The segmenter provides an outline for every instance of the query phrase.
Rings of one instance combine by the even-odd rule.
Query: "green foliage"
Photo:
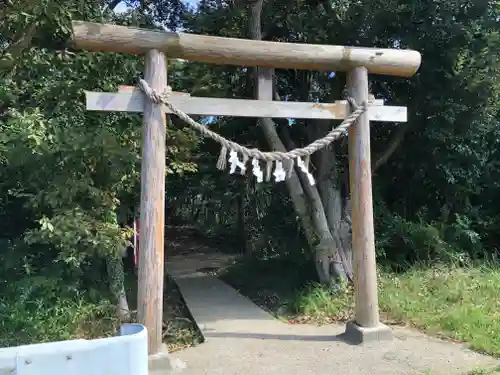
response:
[[[103,294],[94,284],[100,279],[100,259],[116,255],[127,244],[129,213],[136,210],[139,202],[141,127],[140,116],[115,113],[92,113],[85,110],[83,90],[116,91],[117,85],[134,84],[143,67],[141,58],[124,54],[75,52],[67,49],[71,18],[155,28],[165,25],[203,34],[245,38],[248,13],[244,3],[219,0],[202,1],[194,13],[178,0],[136,1],[127,1],[131,11],[118,15],[113,12],[116,1],[7,0],[0,18],[0,240],[7,243],[0,275],[20,291],[7,291],[5,296],[26,295],[27,306],[46,306],[47,315],[39,315],[27,341],[45,337],[40,321],[55,319],[65,327],[57,337],[69,337],[77,328],[64,323],[65,315],[82,310],[82,322],[106,310],[105,306],[93,304],[90,293]],[[366,2],[281,0],[265,3],[263,14],[263,39],[279,41],[413,48],[423,53],[423,63],[417,75],[410,79],[372,77],[370,91],[391,104],[408,106],[410,122],[407,127],[382,123],[372,129],[373,160],[390,149],[395,139],[402,139],[386,162],[376,169],[374,180],[378,259],[386,265],[401,271],[418,262],[445,262],[462,265],[495,256],[500,238],[499,131],[499,9],[497,1],[430,1],[374,0]],[[256,186],[246,177],[230,176],[215,169],[219,146],[210,141],[200,140],[198,135],[174,118],[167,126],[167,220],[195,224],[205,232],[255,258],[271,259],[271,266],[279,268],[276,259],[285,257],[290,266],[301,269],[300,276],[285,278],[298,288],[314,279],[311,258],[285,186],[268,183]],[[242,98],[253,96],[252,77],[247,69],[171,60],[169,64],[169,80],[177,91],[186,91],[194,95]],[[278,95],[287,100],[317,100],[328,102],[340,98],[345,78],[340,71],[333,80],[326,72],[279,70],[276,75]],[[254,119],[216,118],[209,125],[223,135],[246,146],[269,149]],[[277,121],[279,135],[287,132],[297,146],[307,142],[312,124],[298,120],[293,126]],[[335,146],[336,168],[331,172],[336,188],[343,184],[347,148],[341,144]],[[28,316],[28,308],[14,302],[11,315]],[[327,303],[330,294],[318,292],[313,299]],[[304,294],[295,309],[310,305]],[[44,289],[31,295],[32,282]],[[20,320],[8,324],[19,328]]]
[[[282,0],[265,3],[263,14],[263,35],[267,40],[389,47],[414,48],[423,54],[423,63],[416,76],[408,80],[374,76],[371,80],[371,92],[393,104],[408,105],[409,123],[402,141],[387,162],[377,169],[374,182],[377,192],[375,202],[377,214],[377,253],[386,264],[401,269],[417,262],[449,261],[463,263],[471,259],[488,258],[495,253],[498,240],[497,185],[498,99],[499,53],[498,4],[494,2],[466,2],[378,0],[360,3],[347,1],[311,2]],[[239,247],[254,255],[265,257],[294,253],[304,257],[302,238],[293,236],[300,230],[288,195],[281,186],[271,185],[257,189],[240,187],[250,183],[228,178],[213,170],[218,149],[208,142],[199,150],[199,164],[204,166],[196,177],[169,182],[174,192],[171,202],[174,215],[185,221],[194,221],[208,232],[218,232],[234,238]],[[247,73],[237,68],[208,66],[204,64],[184,63],[182,76],[175,80],[193,88],[194,92],[210,96],[247,97],[253,94]],[[192,32],[244,38],[247,32],[240,25],[248,24],[248,10],[243,4],[229,6],[223,1],[200,2],[199,12],[187,20],[186,27]],[[339,71],[334,80],[321,72],[277,71],[278,93],[288,100],[335,100],[341,95],[344,77]],[[223,135],[241,143],[267,149],[253,122],[218,118],[212,126]],[[372,133],[374,159],[385,152],[401,130],[397,124],[377,124]],[[288,130],[296,145],[304,144],[304,129],[315,125],[298,122]],[[346,147],[336,147],[339,169],[345,165]],[[244,216],[239,214],[239,205],[244,207]]]
[[[115,334],[119,322],[114,316],[114,308],[104,285],[97,284],[95,280],[100,277],[96,263],[86,260],[77,267],[73,264],[59,261],[57,250],[38,245],[28,245],[19,240],[15,241],[0,241],[0,273],[3,281],[0,285],[0,326],[2,334],[0,338],[0,347],[78,338],[99,337]]]
[[[377,254],[383,269],[388,268],[398,273],[383,271],[380,277],[380,304],[390,322],[408,322],[427,331],[467,342],[476,349],[498,355],[500,350],[497,334],[488,336],[499,329],[493,290],[498,287],[498,272],[494,264],[490,267],[478,267],[474,265],[496,258],[500,230],[498,170],[499,108],[499,5],[497,1],[411,1],[391,0],[318,2],[295,0],[265,2],[263,14],[263,37],[267,40],[345,45],[412,48],[422,52],[422,66],[412,79],[371,76],[371,93],[391,104],[408,106],[409,125],[381,124],[372,127],[373,160],[393,149],[388,160],[376,168],[374,177]],[[214,211],[228,224],[218,229],[226,233],[237,233],[243,222],[245,232],[241,241],[260,261],[254,260],[236,266],[221,277],[258,303],[287,318],[324,321],[344,320],[352,316],[353,296],[348,287],[335,292],[315,283],[314,272],[304,272],[297,264],[309,264],[296,235],[298,227],[288,196],[277,185],[246,191],[226,179],[202,175],[203,191],[209,193],[201,200],[209,218]],[[333,80],[323,72],[280,71],[276,72],[278,94],[288,100],[318,100],[329,102],[340,97],[345,77],[339,71]],[[241,2],[228,7],[225,1],[202,1],[198,14],[186,24],[192,32],[245,38],[247,32],[238,25],[248,25],[248,11]],[[191,71],[203,84],[204,92],[222,93],[226,96],[247,97],[251,95],[251,85],[241,78],[241,70],[228,69],[224,75],[219,69],[192,64]],[[217,130],[241,143],[267,147],[246,121],[219,120]],[[288,131],[296,145],[305,143],[311,123],[297,121]],[[188,187],[181,201],[194,209],[183,211],[182,216],[188,220],[200,205]],[[243,198],[246,216],[242,221],[235,207],[237,198]],[[346,148],[336,144],[336,156],[339,161],[345,160]],[[206,152],[218,153],[216,149],[202,148],[204,160],[210,160]],[[202,227],[214,230],[213,220],[200,223]],[[447,264],[444,268],[428,267],[437,263]],[[280,130],[287,126],[278,121],[276,127]],[[201,181],[197,179],[186,182],[191,186]],[[336,169],[331,175],[342,175]],[[286,269],[294,268],[294,276]]]
[[[0,15],[0,208],[0,242],[6,243],[1,255],[0,278],[9,282],[2,286],[0,312],[5,345],[110,334],[117,323],[110,303],[111,293],[100,285],[105,277],[101,260],[117,256],[128,244],[131,236],[129,212],[136,211],[139,202],[141,138],[141,119],[136,115],[113,113],[92,113],[85,109],[84,90],[116,91],[118,85],[135,84],[138,75],[143,69],[142,59],[129,55],[65,51],[71,18],[136,25],[150,22],[150,16],[134,12],[118,15],[101,10],[112,2],[56,2],[49,0],[26,2],[13,0],[7,4],[6,12]],[[167,173],[168,177],[195,171],[197,166],[191,159],[192,150],[197,146],[197,136],[183,126],[168,124],[167,133],[170,141],[167,146]],[[174,66],[168,73],[176,75]]]
[[[64,298],[58,297],[50,299],[43,295],[36,299],[31,296],[21,295],[19,300],[3,296],[0,300],[0,312],[1,320],[0,327],[3,333],[0,337],[0,347],[14,346],[42,342],[56,341],[81,338],[93,338],[113,335],[117,332],[119,321],[113,317],[115,309],[113,305],[107,300],[99,302],[89,302],[85,297],[76,294],[73,298]],[[39,282],[42,280],[36,279],[30,282]],[[47,287],[46,283],[42,283],[43,287]]]
[[[117,210],[124,206],[134,210],[138,198],[128,202],[123,200],[138,195],[140,164],[140,142],[141,130],[139,118],[131,115],[91,113],[85,110],[83,89],[115,91],[118,84],[133,83],[143,66],[137,57],[115,54],[97,54],[83,53],[62,55],[46,49],[32,49],[24,54],[15,67],[6,76],[0,88],[0,100],[5,104],[6,117],[1,121],[0,156],[4,167],[0,172],[2,179],[0,190],[5,200],[18,199],[21,209],[33,218],[25,234],[27,242],[48,244],[59,249],[61,259],[77,264],[85,256],[115,254],[125,246],[131,231],[120,226],[125,218],[117,218]],[[194,133],[170,127],[167,131],[169,138],[177,141],[168,145],[167,174],[178,174],[195,171],[195,165],[188,160],[190,149],[196,145]]]

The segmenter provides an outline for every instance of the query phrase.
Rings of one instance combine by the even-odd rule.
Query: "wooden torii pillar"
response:
[[[165,52],[169,58],[178,58],[208,63],[270,68],[347,71],[347,90],[359,105],[368,100],[368,73],[407,77],[414,75],[421,63],[421,56],[417,51],[405,50],[283,43],[228,38],[140,29],[121,26],[75,21],[72,26],[74,47],[91,51],[146,54],[145,79],[151,87],[160,93],[167,87]],[[108,93],[86,92],[87,110],[144,112],[141,178],[141,237],[139,257],[138,320],[148,328],[149,354],[161,352],[164,255],[165,133],[165,113],[167,109],[148,101],[139,90],[130,92]],[[349,130],[349,163],[352,211],[352,241],[354,257],[356,312],[354,320],[346,326],[346,335],[351,341],[360,342],[392,338],[391,330],[379,322],[371,177],[370,140],[370,121],[407,122],[406,107],[384,106],[382,100],[376,100]],[[280,102],[272,101],[272,87],[269,77],[260,77],[259,100],[208,98],[193,97],[174,92],[170,100],[175,107],[188,114],[251,117],[296,118],[342,120],[349,115],[350,109],[346,100],[329,103]]]

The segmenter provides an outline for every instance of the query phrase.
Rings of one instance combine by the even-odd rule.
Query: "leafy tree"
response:
[[[0,190],[1,222],[5,223],[1,236],[13,243],[21,239],[30,246],[26,251],[41,245],[51,250],[44,257],[77,269],[97,258],[106,259],[110,288],[122,312],[128,313],[123,281],[122,250],[128,245],[131,234],[127,213],[138,206],[140,174],[141,120],[138,116],[114,113],[92,113],[85,110],[83,90],[115,91],[119,84],[135,84],[139,72],[143,70],[141,58],[131,55],[72,52],[66,49],[57,49],[42,38],[50,30],[64,41],[71,17],[108,22],[131,24],[150,21],[134,11],[119,16],[99,11],[109,3],[87,3],[76,9],[64,4],[42,2],[34,4],[27,16],[18,15],[21,3],[12,4],[6,17],[12,21],[13,37],[9,38],[3,56],[13,64],[4,65],[0,95],[2,109],[0,147],[1,177]],[[181,127],[169,127],[166,134],[177,142],[168,146],[168,160],[166,173],[173,174],[196,170],[195,166],[188,158],[191,149],[196,146],[196,137]],[[28,20],[34,18],[38,27],[29,35],[30,43],[13,54],[17,40],[28,37],[18,36]],[[40,8],[54,6],[65,18],[52,14],[46,17]],[[39,262],[38,258],[30,258],[32,262]]]
[[[484,175],[488,147],[482,142],[496,132],[498,93],[498,3],[490,1],[425,1],[375,0],[366,2],[342,1],[305,2],[296,0],[260,1],[201,1],[196,15],[186,25],[189,31],[205,34],[281,41],[373,46],[416,49],[423,54],[423,63],[417,75],[409,79],[386,77],[371,77],[371,92],[391,104],[408,106],[410,121],[405,124],[377,124],[372,133],[373,163],[376,191],[376,205],[387,203],[382,211],[384,220],[377,220],[379,245],[384,244],[386,252],[379,249],[390,261],[408,262],[420,257],[415,251],[426,251],[413,247],[401,258],[396,246],[391,245],[401,234],[390,229],[390,222],[443,223],[435,227],[439,241],[449,241],[451,248],[462,251],[462,247],[455,243],[456,231],[477,233],[475,222],[481,209],[466,203],[474,197],[480,198],[477,181]],[[346,150],[345,144],[338,143],[312,158],[318,183],[317,188],[310,188],[298,175],[287,183],[290,200],[275,190],[276,198],[294,208],[309,247],[315,250],[319,276],[324,283],[337,276],[346,278],[351,272],[349,262],[344,262],[344,269],[331,267],[342,258],[350,259],[350,225],[348,197]],[[308,143],[324,134],[333,124],[323,121],[297,121],[290,127],[287,122],[264,120],[260,121],[261,134],[255,130],[251,121],[218,119],[221,131],[237,140],[270,149],[290,149]],[[276,71],[276,91],[278,96],[290,100],[319,100],[327,102],[341,97],[345,78],[339,71],[333,80],[328,72],[284,71]],[[198,77],[196,83],[207,87],[205,91],[222,96],[252,97],[252,75],[244,69],[190,64],[192,70]],[[469,218],[466,231],[456,220],[464,215]],[[238,127],[240,134],[235,134],[231,124]],[[241,191],[231,188],[232,193],[241,196]],[[241,221],[233,216],[232,223]],[[433,234],[427,240],[436,241]],[[245,204],[255,205],[247,199]],[[403,236],[413,236],[412,231]]]

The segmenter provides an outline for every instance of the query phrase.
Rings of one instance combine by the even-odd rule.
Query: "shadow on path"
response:
[[[204,330],[204,336],[208,338],[236,338],[247,339],[270,340],[295,341],[331,342],[343,342],[347,344],[352,345],[346,338],[344,333],[336,335],[308,335],[286,334],[272,334],[260,333],[238,332],[210,332],[210,330]]]

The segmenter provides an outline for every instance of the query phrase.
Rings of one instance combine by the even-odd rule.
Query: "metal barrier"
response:
[[[0,348],[0,375],[115,375],[148,375],[148,363],[147,330],[142,324],[123,324],[120,329],[120,336],[93,340],[72,340],[4,348]]]

